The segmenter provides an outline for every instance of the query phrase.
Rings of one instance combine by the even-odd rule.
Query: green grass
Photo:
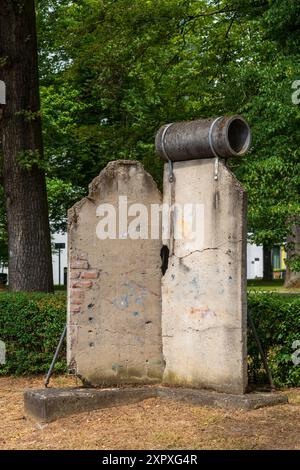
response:
[[[65,285],[55,285],[54,288],[54,292],[66,291],[67,289]],[[8,286],[6,285],[7,286],[3,286],[3,290],[0,290],[0,293],[4,292],[8,292],[9,290]]]
[[[290,289],[284,288],[284,280],[282,279],[276,279],[271,281],[267,281],[260,279],[257,279],[253,280],[248,280],[247,283],[247,287],[248,291],[260,291],[267,292],[290,293],[299,293],[300,295],[300,288],[292,288]]]
[[[64,285],[55,285],[54,287],[54,291],[66,291],[66,286]]]

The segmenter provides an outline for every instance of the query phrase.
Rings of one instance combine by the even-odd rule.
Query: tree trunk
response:
[[[271,281],[273,279],[273,275],[272,256],[272,249],[264,245],[263,248],[263,280],[267,281]]]
[[[291,260],[294,256],[300,256],[300,225],[294,225],[293,228],[292,233],[287,239],[287,261]],[[286,270],[286,274],[285,278],[284,287],[290,288],[293,287],[300,287],[300,271],[297,272],[293,271],[287,266]]]
[[[38,77],[38,66],[35,9],[34,0],[0,0],[0,77],[6,84],[7,102],[3,109],[3,115],[1,123],[1,135],[3,154],[3,180],[6,203],[9,243],[9,286],[12,291],[53,291],[52,262],[45,175],[42,169],[43,154]]]

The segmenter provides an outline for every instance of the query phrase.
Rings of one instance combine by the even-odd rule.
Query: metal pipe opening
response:
[[[237,155],[242,155],[246,153],[249,148],[251,138],[250,129],[248,125],[245,120],[240,118],[241,117],[233,118],[231,122],[229,122],[227,132],[228,142],[233,154],[234,153]]]

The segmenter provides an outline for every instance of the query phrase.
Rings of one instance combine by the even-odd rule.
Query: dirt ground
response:
[[[25,388],[35,388],[42,387],[43,378],[0,378],[0,449],[206,449],[300,449],[300,388],[286,391],[289,396],[290,404],[250,411],[234,411],[214,410],[156,398],[147,399],[141,403],[89,412],[59,420],[46,425],[41,425],[24,416],[22,395]],[[73,377],[57,377],[52,379],[51,386],[61,387],[79,385]]]

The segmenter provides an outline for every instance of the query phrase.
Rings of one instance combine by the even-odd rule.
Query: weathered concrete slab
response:
[[[132,388],[90,389],[85,388],[26,390],[24,393],[24,401],[25,413],[29,415],[39,422],[49,422],[59,418],[79,413],[98,409],[135,403],[149,398],[158,397],[163,399],[167,399],[183,401],[192,405],[219,408],[226,408],[247,410],[256,409],[262,407],[283,404],[288,402],[287,396],[277,393],[254,393],[241,395],[227,394],[203,390],[148,386]]]
[[[280,393],[251,393],[238,395],[234,394],[219,393],[212,391],[181,388],[159,387],[157,389],[158,397],[163,398],[181,401],[198,406],[205,406],[215,408],[223,408],[248,410],[288,403],[288,397]]]
[[[161,195],[151,176],[143,168],[138,161],[112,161],[89,186],[89,195],[76,204],[69,211],[69,223],[68,238],[69,254],[67,355],[69,367],[88,385],[98,386],[125,383],[143,383],[160,382],[162,375],[163,363],[161,329],[161,262],[160,257],[161,241],[159,233],[157,239],[151,239],[150,226],[151,222],[149,217],[148,224],[149,238],[141,238],[133,239],[128,235],[129,226],[120,221],[121,210],[132,210],[127,222],[132,222],[137,203],[142,204],[151,214],[151,204],[161,204]],[[110,225],[115,234],[115,238],[99,239],[100,225],[111,209],[116,215],[116,226]]]
[[[215,159],[203,159],[174,163],[175,182],[171,192],[168,178],[170,169],[165,164],[164,181],[164,203],[176,204],[182,207],[187,204],[198,204],[199,210],[195,219],[198,225],[196,238],[192,241],[190,234],[192,227],[192,218],[189,212],[182,218],[174,217],[174,234],[178,228],[183,227],[182,239],[175,239],[171,247],[168,269],[162,280],[162,323],[164,359],[166,363],[163,379],[165,384],[212,389],[222,392],[241,394],[245,392],[247,381],[247,356],[246,333],[247,329],[246,306],[246,194],[240,184],[222,161],[219,162],[218,179],[215,179]]]
[[[24,393],[24,404],[25,412],[40,422],[49,422],[61,417],[80,413],[97,409],[124,405],[138,402],[145,399],[158,396],[155,388],[149,387],[138,387],[136,388],[123,388],[119,389],[115,388],[107,389],[70,388],[60,389],[40,389],[26,390]]]

